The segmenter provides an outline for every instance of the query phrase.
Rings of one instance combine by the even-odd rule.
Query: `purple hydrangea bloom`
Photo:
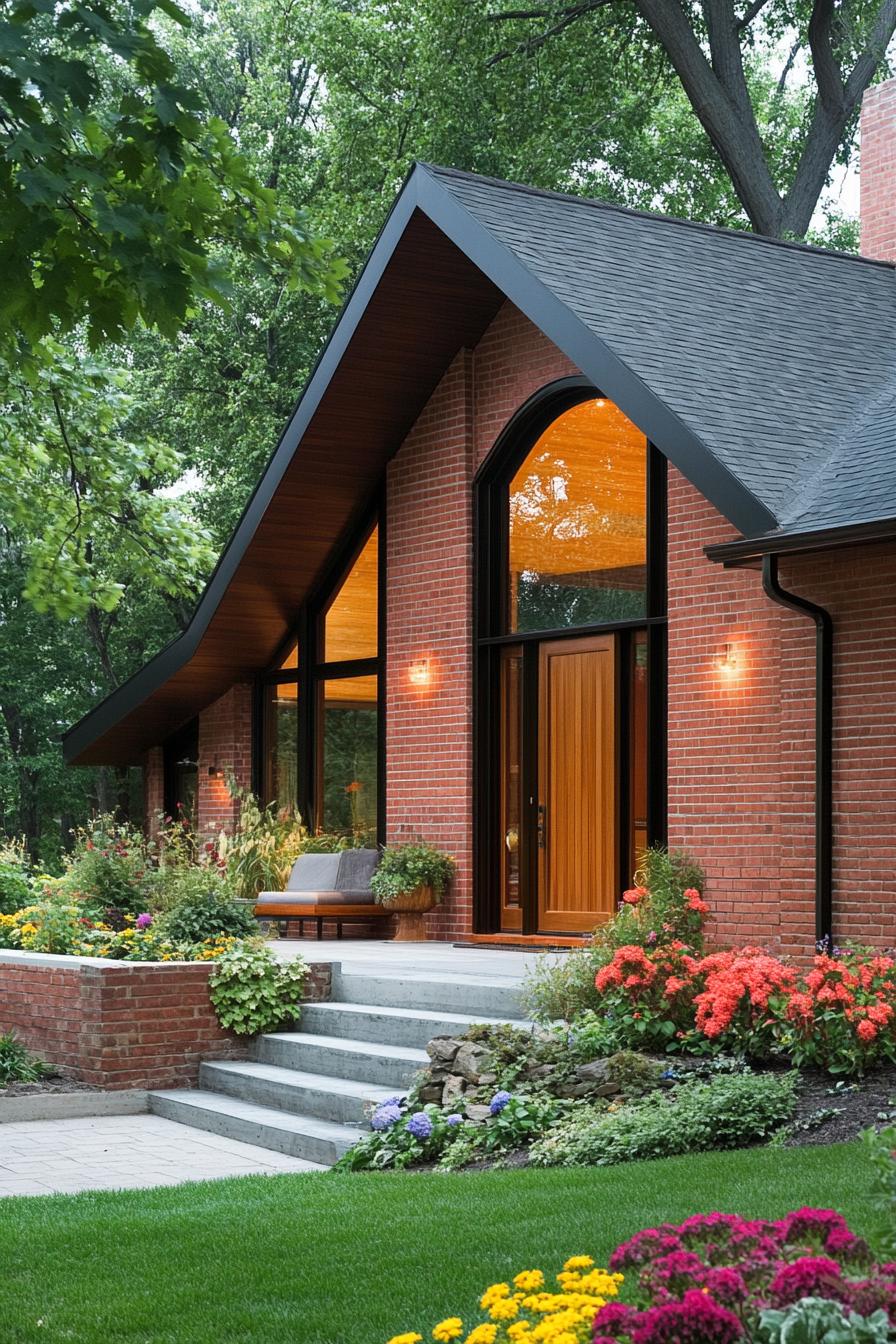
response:
[[[446,1117],[446,1125],[450,1127],[455,1127],[463,1123],[463,1117],[457,1113],[453,1113]]]
[[[370,1120],[371,1128],[376,1131],[385,1131],[401,1118],[401,1111],[398,1104],[388,1102],[382,1104],[376,1108]]]
[[[426,1140],[432,1135],[433,1125],[431,1119],[425,1112],[420,1111],[413,1114],[408,1120],[405,1127],[408,1132],[415,1138],[422,1140]]]
[[[490,1111],[493,1116],[498,1115],[507,1106],[511,1099],[511,1093],[502,1090],[497,1092],[493,1097],[490,1103]]]
[[[152,926],[153,922],[153,917],[149,912],[145,912],[138,915],[135,922],[137,930],[144,930]]]

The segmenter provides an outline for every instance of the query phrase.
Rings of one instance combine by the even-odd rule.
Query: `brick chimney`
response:
[[[896,262],[896,78],[868,89],[863,100],[860,125],[860,249],[862,255],[876,259]]]

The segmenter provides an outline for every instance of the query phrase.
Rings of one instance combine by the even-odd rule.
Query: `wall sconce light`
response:
[[[738,666],[737,652],[733,643],[725,643],[717,654],[714,661],[715,669],[728,678],[737,674]]]
[[[408,675],[409,682],[415,686],[421,687],[429,685],[431,679],[430,664],[429,659],[425,658],[416,660],[410,664]]]
[[[209,778],[218,779],[224,779],[224,769],[217,765],[210,765],[208,768],[208,774]]]

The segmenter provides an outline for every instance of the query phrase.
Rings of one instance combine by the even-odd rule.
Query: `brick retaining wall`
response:
[[[137,963],[0,950],[0,1031],[13,1029],[24,1044],[73,1079],[111,1089],[190,1087],[197,1083],[199,1065],[202,1059],[238,1059],[247,1056],[248,1042],[220,1028],[208,996],[209,963]],[[330,997],[331,967],[327,962],[310,965],[306,999],[322,1000]]]

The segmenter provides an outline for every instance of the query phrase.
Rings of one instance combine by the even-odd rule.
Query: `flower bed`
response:
[[[677,1226],[666,1224],[642,1231],[614,1251],[607,1270],[596,1268],[590,1256],[570,1257],[551,1288],[538,1268],[520,1271],[511,1281],[492,1284],[480,1298],[478,1324],[454,1315],[436,1324],[427,1337],[438,1342],[466,1344],[737,1344],[741,1341],[859,1344],[887,1344],[896,1325],[896,1265],[876,1263],[867,1244],[851,1232],[842,1216],[832,1210],[802,1208],[777,1221],[746,1220],[723,1212],[694,1216]],[[392,1337],[388,1344],[421,1344],[425,1336],[413,1330]]]

